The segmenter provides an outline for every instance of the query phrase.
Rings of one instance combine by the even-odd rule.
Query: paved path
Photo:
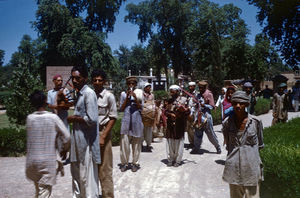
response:
[[[141,169],[134,173],[129,170],[123,173],[119,171],[118,163],[120,162],[119,157],[119,147],[113,147],[114,161],[114,170],[113,170],[115,190],[115,197],[120,198],[134,197],[141,198],[153,197],[172,198],[187,198],[191,197],[200,198],[218,198],[229,197],[229,189],[227,184],[221,180],[224,164],[226,157],[226,152],[224,147],[222,147],[222,154],[216,155],[214,146],[210,144],[205,134],[202,147],[204,154],[191,155],[189,150],[185,149],[183,157],[184,163],[181,167],[166,167],[166,153],[165,149],[166,145],[164,139],[156,139],[151,153],[142,152],[140,159]],[[25,166],[25,157],[11,158],[6,158],[2,157],[0,160],[0,198],[7,197],[15,198],[16,197],[22,197],[26,198],[34,196],[34,187],[32,183],[25,178],[24,168]],[[53,197],[57,198],[64,197],[71,197],[71,177],[69,169],[69,165],[65,166],[66,173],[65,177],[58,177],[57,183],[53,188]],[[263,121],[264,128],[270,126],[272,117],[270,113],[259,116]],[[218,125],[214,127],[217,132],[218,139],[222,144],[223,138],[220,132],[221,126]],[[300,117],[300,112],[295,113],[290,112],[288,118]],[[188,142],[186,137],[185,143]]]

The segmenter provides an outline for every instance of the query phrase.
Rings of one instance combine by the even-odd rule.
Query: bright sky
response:
[[[36,0],[0,0],[0,49],[5,50],[5,57],[4,64],[9,62],[12,54],[16,52],[23,35],[26,34],[30,35],[32,39],[37,39],[37,34],[31,26],[30,21],[35,21],[35,12],[37,8]],[[114,32],[109,34],[106,42],[110,45],[112,50],[118,49],[121,44],[123,44],[130,47],[134,44],[140,42],[137,39],[138,26],[132,25],[134,24],[124,22],[124,17],[127,13],[125,8],[128,3],[137,3],[142,0],[127,0],[121,7],[116,23],[114,27]],[[249,5],[246,0],[210,0],[221,5],[228,3],[232,3],[243,10],[241,17],[245,20],[247,25],[251,32],[248,37],[250,44],[254,44],[254,39],[256,34],[260,33],[262,29],[256,21],[256,15],[257,11],[256,7]]]

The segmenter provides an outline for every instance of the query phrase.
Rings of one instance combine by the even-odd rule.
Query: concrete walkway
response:
[[[134,197],[143,198],[151,197],[160,198],[175,198],[187,198],[191,197],[200,198],[218,198],[229,197],[229,189],[228,184],[222,181],[222,176],[226,154],[225,148],[222,146],[222,154],[217,155],[214,146],[208,140],[206,135],[204,135],[202,149],[204,153],[200,154],[192,155],[188,149],[184,150],[183,160],[184,164],[177,168],[166,166],[166,153],[165,149],[166,145],[164,139],[155,139],[155,143],[152,144],[153,148],[152,152],[142,152],[140,158],[141,169],[134,173],[129,170],[124,173],[120,172],[118,164],[120,163],[119,151],[120,147],[113,147],[114,161],[113,173],[114,177],[115,197],[120,198]],[[0,198],[8,197],[13,198],[18,197],[22,197],[26,198],[34,196],[34,184],[26,179],[24,170],[26,157],[10,158],[1,157],[0,160]],[[57,183],[53,188],[52,196],[56,198],[65,197],[72,197],[70,168],[68,164],[65,168],[66,173],[65,177],[58,176]],[[259,116],[263,121],[264,128],[270,126],[272,119],[272,113]],[[220,132],[222,126],[218,125],[214,127],[220,143],[223,144],[223,138]],[[296,113],[290,112],[288,118],[300,117],[300,112]],[[189,142],[186,137],[185,143]]]

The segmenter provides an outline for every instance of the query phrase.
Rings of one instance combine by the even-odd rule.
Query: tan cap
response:
[[[135,81],[137,84],[137,78],[134,76],[130,76],[126,77],[126,82],[133,81]]]
[[[198,84],[200,86],[206,86],[208,83],[205,81],[199,81]]]

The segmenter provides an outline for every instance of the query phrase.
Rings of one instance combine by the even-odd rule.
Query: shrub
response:
[[[153,93],[155,97],[156,100],[161,100],[165,98],[168,98],[168,92],[163,90],[156,90],[158,91],[154,91]]]
[[[112,145],[114,146],[118,146],[120,144],[120,140],[121,134],[120,136],[121,122],[121,118],[118,118],[115,123],[115,125],[114,125],[111,133],[112,135]]]
[[[264,138],[265,148],[261,151],[261,155],[264,166],[265,180],[262,184],[262,193],[263,197],[277,198],[286,197],[300,197],[300,139],[300,117],[284,124],[280,123],[273,126],[269,128],[264,129]]]
[[[211,111],[213,120],[213,124],[216,125],[221,124],[222,122],[221,112],[221,108],[220,107],[216,108],[217,109]]]
[[[0,91],[0,105],[3,105],[4,104],[4,100],[8,97],[9,97],[9,96],[11,92],[9,91]]]
[[[269,112],[271,105],[271,100],[269,99],[259,98],[257,101],[257,102],[254,108],[254,113],[256,116],[267,113]]]
[[[7,128],[3,128],[1,129],[0,130],[0,156],[20,156],[25,154],[26,148],[26,133],[25,129]]]

